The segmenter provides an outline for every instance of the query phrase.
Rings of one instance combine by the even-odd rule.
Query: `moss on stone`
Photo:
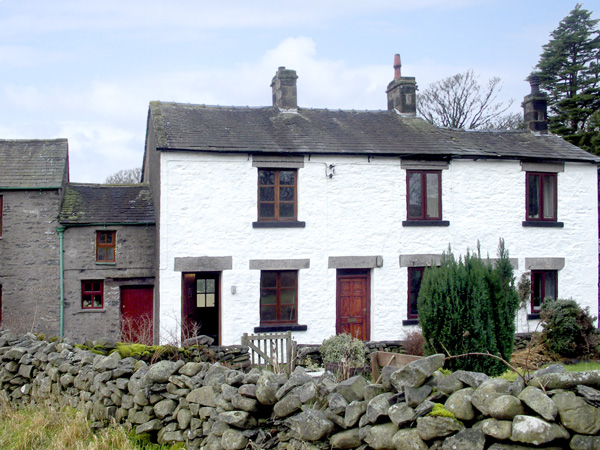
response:
[[[448,417],[458,421],[453,413],[445,409],[444,405],[443,405],[439,403],[435,403],[433,409],[428,415],[431,416],[444,417]]]

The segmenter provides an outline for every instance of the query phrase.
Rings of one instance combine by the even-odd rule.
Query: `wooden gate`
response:
[[[294,369],[294,363],[296,355],[296,343],[292,338],[291,331],[284,333],[265,333],[253,335],[243,334],[242,339],[242,345],[249,347],[251,360],[251,364],[260,368],[266,368],[270,366],[276,374],[284,371],[291,374]]]

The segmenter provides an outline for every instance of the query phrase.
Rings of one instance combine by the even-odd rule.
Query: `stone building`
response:
[[[70,183],[66,188],[59,219],[64,235],[63,256],[64,292],[64,334],[79,341],[104,337],[117,340],[122,338],[152,344],[154,337],[154,303],[155,218],[151,194],[148,185],[98,185]]]
[[[61,200],[65,185],[68,181],[68,145],[66,139],[51,140],[0,140],[0,295],[1,327],[20,331],[31,331],[58,336],[60,329],[59,300],[60,296],[59,237],[56,229]]]
[[[272,81],[273,105],[264,107],[228,107],[156,102],[150,103],[143,176],[152,187],[157,216],[158,281],[155,301],[159,303],[161,327],[172,330],[191,322],[223,344],[239,343],[242,332],[292,330],[298,343],[318,343],[335,333],[349,332],[365,340],[399,340],[418,323],[417,294],[425,267],[438,264],[449,244],[457,255],[480,246],[483,255],[495,256],[500,237],[506,241],[517,277],[529,275],[533,286],[531,300],[518,314],[518,331],[534,330],[542,301],[547,297],[572,297],[598,315],[598,257],[597,158],[545,131],[546,101],[532,79],[532,92],[524,101],[527,131],[473,131],[438,128],[415,116],[415,78],[400,75],[399,61],[387,92],[388,111],[344,111],[298,107],[297,72],[280,67]]]

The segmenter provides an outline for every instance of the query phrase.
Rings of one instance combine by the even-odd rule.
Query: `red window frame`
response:
[[[531,270],[531,309],[532,313],[539,313],[543,302],[547,298],[556,299],[558,294],[558,271],[554,270]],[[548,292],[548,288],[552,291]]]
[[[527,172],[526,177],[526,221],[538,221],[557,222],[557,174],[544,172]],[[553,187],[553,191],[551,194],[552,200],[551,211],[548,216],[545,212],[546,202],[544,194],[545,190]],[[537,185],[537,193],[535,190]]]
[[[441,170],[407,170],[406,179],[406,196],[407,220],[442,220],[442,199]],[[437,178],[436,190],[437,188],[437,215],[428,216],[428,190],[427,177],[435,174]],[[416,203],[412,205],[411,201],[412,193],[411,188],[416,189],[415,196],[419,198],[420,204]],[[414,185],[411,182],[412,178],[417,180]]]
[[[266,271],[261,271],[260,312],[260,321],[261,325],[285,324],[296,324],[298,316],[298,272],[294,270],[282,271]],[[293,293],[293,302],[289,302],[289,293]],[[289,318],[284,318],[287,312]]]
[[[258,221],[297,221],[297,197],[298,175],[297,169],[280,169],[258,168]],[[289,175],[293,173],[293,183],[289,182]]]
[[[81,300],[82,309],[103,309],[103,290],[104,284],[103,280],[85,280],[81,282],[82,295]]]
[[[408,276],[407,315],[407,319],[418,319],[417,300],[420,287],[423,277],[425,267],[408,267]]]
[[[96,262],[116,262],[116,231],[106,231],[96,231]],[[112,253],[112,260],[110,257]]]

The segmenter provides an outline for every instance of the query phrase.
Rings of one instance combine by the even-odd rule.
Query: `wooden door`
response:
[[[149,345],[153,345],[153,294],[154,288],[151,286],[134,286],[130,287],[121,287],[121,338],[124,342],[139,343]]]
[[[219,343],[219,331],[220,327],[219,320],[219,286],[220,274],[212,272],[200,272],[196,273],[183,273],[182,304],[182,340],[200,335],[206,335],[215,339],[215,343]]]
[[[370,328],[369,324],[370,308],[370,270],[338,270],[337,275],[337,293],[336,334],[347,333],[358,339],[365,341],[370,339]]]

